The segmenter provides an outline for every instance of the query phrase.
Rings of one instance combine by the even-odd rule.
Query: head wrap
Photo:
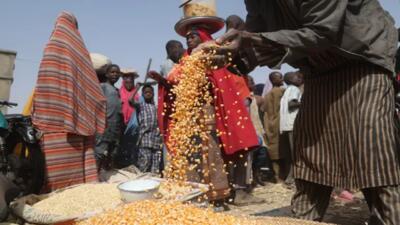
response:
[[[78,30],[78,24],[74,15],[68,12],[62,12],[58,17],[53,31],[49,41],[45,48],[39,71],[37,83],[34,91],[32,117],[33,122],[42,132],[62,132],[86,136],[91,136],[97,133],[103,133],[105,128],[106,100],[104,96],[94,69],[91,60],[89,53]]]
[[[199,27],[193,27],[192,29],[188,31],[187,35],[193,34],[199,36],[203,44],[204,41],[205,42],[213,40],[212,36],[208,32],[206,29]],[[192,50],[193,49],[188,48],[187,50],[187,54],[189,54],[189,56]]]

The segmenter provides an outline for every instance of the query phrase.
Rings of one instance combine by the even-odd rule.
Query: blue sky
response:
[[[137,69],[143,79],[149,57],[153,59],[152,69],[158,70],[160,65],[165,58],[165,42],[171,39],[177,39],[184,42],[175,32],[173,27],[183,14],[178,7],[182,0],[117,0],[113,1],[107,0],[36,0],[32,1],[12,0],[1,0],[0,13],[0,26],[1,30],[0,41],[0,48],[17,51],[18,53],[15,67],[14,76],[10,100],[17,102],[21,105],[11,111],[16,112],[20,111],[36,82],[37,73],[44,47],[47,42],[53,28],[56,17],[63,10],[68,10],[75,14],[79,23],[79,28],[89,52],[96,52],[104,54],[111,58],[113,62],[123,67],[132,67]],[[246,12],[243,0],[216,0],[218,15],[224,18],[231,14],[236,14],[245,18]],[[400,24],[400,0],[380,0],[383,7],[390,12],[395,19],[399,28]],[[264,83],[270,70],[264,67],[255,70],[252,74],[257,83]],[[285,66],[283,70],[289,70]]]

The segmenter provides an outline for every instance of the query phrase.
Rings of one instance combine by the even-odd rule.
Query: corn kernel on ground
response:
[[[193,191],[193,187],[191,185],[178,183],[171,180],[167,180],[163,182],[160,185],[158,193],[161,194],[161,198],[164,200],[174,200],[179,199],[192,192]]]
[[[265,224],[258,221],[246,218],[241,218],[220,213],[216,213],[209,209],[202,209],[192,205],[175,202],[166,202],[149,200],[132,203],[122,206],[114,210],[109,211],[105,213],[77,223],[77,225],[106,225],[104,224],[113,225],[252,225]]]

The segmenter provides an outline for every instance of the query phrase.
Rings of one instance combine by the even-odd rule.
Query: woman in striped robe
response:
[[[49,41],[44,51],[44,55],[40,65],[39,73],[33,99],[32,118],[34,124],[43,134],[41,141],[41,147],[45,154],[47,182],[45,191],[50,191],[72,185],[81,183],[94,182],[98,180],[96,165],[93,151],[94,143],[94,134],[104,132],[106,106],[104,97],[90,59],[89,53],[78,30],[77,19],[70,12],[62,12],[58,17]]]

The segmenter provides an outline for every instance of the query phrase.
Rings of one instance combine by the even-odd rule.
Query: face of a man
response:
[[[106,75],[106,76],[108,80],[111,84],[115,84],[118,80],[120,76],[120,71],[118,67],[114,67],[110,68],[110,69]]]
[[[202,43],[201,39],[200,39],[199,35],[191,33],[186,36],[187,42],[187,44],[188,48],[193,49],[195,48]]]
[[[182,45],[177,43],[173,45],[168,48],[168,52],[167,53],[169,58],[176,63],[178,63],[179,60],[183,54],[184,50],[183,46]]]
[[[275,74],[274,74],[272,78],[272,83],[276,86],[282,86],[284,82],[283,77],[283,75],[279,73]]]

